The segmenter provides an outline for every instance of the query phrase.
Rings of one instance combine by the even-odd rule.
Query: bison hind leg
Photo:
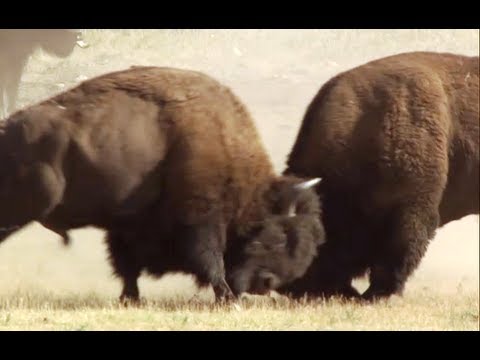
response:
[[[125,305],[136,305],[140,304],[140,299],[138,285],[137,281],[139,277],[125,277],[127,278],[122,278],[123,284],[122,292],[119,298],[120,302]]]
[[[372,301],[374,300],[388,297],[395,294],[402,295],[406,281],[419,265],[427,250],[430,240],[434,237],[439,221],[438,206],[434,206],[428,198],[423,201],[417,201],[413,204],[401,207],[393,213],[392,224],[390,235],[383,239],[384,243],[378,257],[370,270],[370,286],[361,296],[366,300]]]

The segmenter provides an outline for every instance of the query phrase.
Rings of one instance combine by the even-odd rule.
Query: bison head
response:
[[[320,201],[312,187],[321,180],[317,179],[306,181],[291,177],[283,177],[274,182],[264,195],[264,205],[263,220],[248,223],[240,232],[235,246],[227,249],[225,260],[228,280],[234,293],[239,294],[243,292],[262,294],[289,283],[303,275],[314,259],[320,245],[324,243],[325,234],[321,221]]]

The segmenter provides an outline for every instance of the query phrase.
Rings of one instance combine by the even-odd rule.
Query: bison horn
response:
[[[296,215],[296,207],[297,199],[301,192],[315,186],[321,182],[321,178],[315,178],[310,180],[297,184],[293,187],[294,192],[289,204],[287,213],[289,217],[292,217]]]
[[[321,182],[321,178],[316,178],[309,180],[296,185],[293,187],[299,190],[304,190],[312,187],[316,185]]]

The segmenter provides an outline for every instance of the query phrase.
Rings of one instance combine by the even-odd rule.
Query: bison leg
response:
[[[122,292],[120,296],[120,301],[124,303],[130,303],[128,302],[138,303],[139,301],[139,292],[138,285],[137,281],[138,277],[133,276],[131,277],[126,277],[122,278],[123,282],[123,287]]]
[[[215,294],[216,301],[230,300],[234,298],[233,293],[225,278],[224,258],[225,238],[226,236],[224,227],[211,224],[203,225],[186,226],[183,241],[187,263],[187,267],[196,275],[200,284],[211,284]]]
[[[125,232],[113,231],[109,231],[107,238],[107,243],[109,254],[109,258],[114,270],[115,275],[121,278],[123,285],[122,292],[120,296],[120,302],[139,302],[139,291],[137,281],[141,273],[142,267],[136,259],[134,250],[130,242],[131,235]]]
[[[393,233],[386,245],[380,253],[380,257],[371,268],[370,275],[370,286],[362,296],[365,300],[373,300],[381,298],[385,298],[395,294],[402,295],[405,284],[409,276],[413,273],[420,263],[427,250],[429,242],[434,236],[439,220],[438,207],[433,206],[426,208],[425,204],[429,203],[427,199],[424,204],[403,207],[393,215],[393,224],[392,229]]]
[[[350,254],[355,252],[343,250],[343,247],[338,248],[331,246],[325,245],[325,247],[316,257],[304,276],[281,288],[277,291],[288,294],[292,297],[298,299],[306,296],[310,298],[322,298],[327,299],[333,297],[341,297],[349,299],[360,298],[360,293],[352,286],[352,280],[359,271],[358,265],[354,264]]]

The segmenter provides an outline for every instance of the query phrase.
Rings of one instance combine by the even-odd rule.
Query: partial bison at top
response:
[[[213,79],[199,72],[157,67],[134,67],[127,70],[107,74],[84,82],[77,87],[13,114],[0,128],[0,211],[1,241],[17,229],[34,220],[65,237],[69,229],[90,225],[105,229],[113,267],[124,283],[122,297],[138,299],[137,279],[143,270],[155,275],[161,275],[169,270],[195,273],[201,285],[212,284],[217,298],[229,297],[242,291],[261,292],[278,287],[303,275],[324,239],[319,202],[312,188],[319,180],[276,176],[248,111],[230,90]]]
[[[351,284],[352,279],[369,271],[370,285],[362,297],[370,300],[402,293],[407,279],[419,265],[438,227],[471,214],[479,214],[479,58],[443,53],[416,52],[401,54],[370,62],[334,77],[324,85],[308,107],[298,136],[288,159],[288,167],[284,173],[309,177],[322,176],[322,183],[317,190],[322,199],[323,221],[328,241],[304,277],[281,290],[298,295],[306,293],[321,295],[338,294],[349,296],[359,296]]]
[[[59,57],[64,58],[68,56],[72,53],[77,42],[80,32],[67,29],[0,29],[0,108],[0,118],[5,117],[15,109],[22,72],[30,57],[38,47],[50,54]]]

